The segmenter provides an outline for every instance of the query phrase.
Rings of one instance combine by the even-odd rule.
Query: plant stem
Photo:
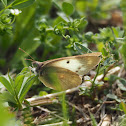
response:
[[[97,72],[93,80],[92,84],[91,91],[94,90],[96,77],[98,76],[99,71],[100,67],[100,63],[99,63],[97,68]]]

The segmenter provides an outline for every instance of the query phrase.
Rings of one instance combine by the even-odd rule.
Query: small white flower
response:
[[[10,9],[10,12],[14,15],[16,16],[20,14],[22,11],[17,9]]]

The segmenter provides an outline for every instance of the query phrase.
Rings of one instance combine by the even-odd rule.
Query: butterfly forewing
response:
[[[80,75],[83,75],[87,73],[94,67],[99,63],[100,59],[100,57],[101,53],[91,53],[89,54],[79,55],[75,56],[60,58],[61,59],[53,60],[53,61],[48,63],[47,66],[51,66],[58,67],[62,68],[67,69]]]

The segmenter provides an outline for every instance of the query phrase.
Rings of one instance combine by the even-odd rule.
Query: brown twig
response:
[[[48,105],[49,102],[53,103],[51,102],[56,102],[54,99],[54,101],[50,99],[58,96],[59,96],[65,93],[66,94],[74,92],[80,89],[78,88],[80,87],[76,87],[76,88],[69,89],[65,91],[63,91],[56,93],[45,95],[40,97],[34,98],[30,98],[26,99],[30,104],[31,106],[43,104],[43,103],[46,104],[47,103]]]

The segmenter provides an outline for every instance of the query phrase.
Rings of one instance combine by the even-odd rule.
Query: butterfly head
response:
[[[34,68],[35,68],[34,72],[37,74],[39,74],[43,65],[45,65],[41,62],[36,61],[32,62],[33,69]]]

